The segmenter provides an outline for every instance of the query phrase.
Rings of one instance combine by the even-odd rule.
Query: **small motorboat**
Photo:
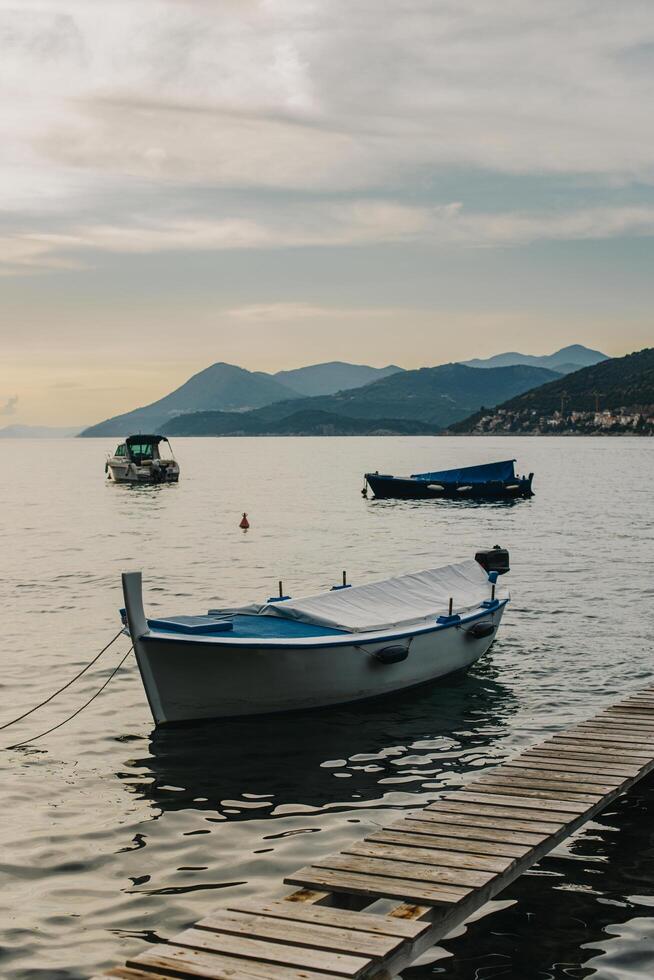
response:
[[[178,482],[180,471],[179,465],[175,459],[168,439],[162,435],[130,435],[123,443],[118,445],[113,455],[108,456],[105,465],[105,471],[109,480],[117,483],[140,484],[156,484]]]
[[[405,477],[377,473],[365,473],[362,493],[365,497],[369,486],[376,498],[474,500],[508,500],[533,496],[532,486],[533,472],[526,476],[516,476],[514,467],[515,459],[486,464],[418,474]]]
[[[477,553],[474,559],[359,586],[339,585],[324,593],[296,599],[282,597],[235,609],[210,609],[206,615],[185,615],[145,618],[140,571],[122,575],[125,608],[121,613],[131,638],[150,708],[157,725],[204,719],[278,713],[336,705],[388,695],[469,667],[490,648],[510,596],[496,584],[499,575],[509,570],[509,552],[498,547]]]

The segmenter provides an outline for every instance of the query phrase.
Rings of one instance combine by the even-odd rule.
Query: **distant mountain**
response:
[[[67,427],[55,427],[13,424],[0,429],[0,438],[54,438],[73,437],[79,434],[83,427],[81,426]]]
[[[243,412],[282,400],[287,401],[301,396],[326,394],[359,386],[402,370],[395,366],[380,368],[336,362],[312,365],[271,375],[263,372],[251,372],[236,366],[219,362],[195,375],[175,391],[151,404],[106,420],[83,431],[82,436],[122,435],[160,429],[172,418],[188,412],[221,411]]]
[[[326,395],[359,387],[403,370],[394,364],[383,368],[376,368],[365,365],[357,365],[339,361],[333,361],[291,370],[280,371],[273,375],[276,380],[299,394],[306,396]]]
[[[297,397],[295,393],[268,374],[248,371],[236,366],[219,362],[193,376],[180,387],[152,404],[112,418],[84,430],[81,435],[87,437],[113,435],[122,436],[134,433],[159,430],[172,418],[184,413],[210,410],[231,411],[243,411],[259,407],[275,401],[291,399]]]
[[[476,358],[462,363],[470,367],[482,368],[486,369],[520,364],[547,368],[561,374],[566,374],[608,359],[608,356],[599,351],[593,350],[578,344],[574,344],[561,349],[550,355],[537,356],[511,352],[495,355],[485,359]]]
[[[361,419],[348,417],[315,409],[307,409],[295,412],[278,420],[265,420],[258,412],[238,413],[204,412],[181,416],[170,421],[165,428],[166,435],[201,436],[281,436],[286,435],[301,436],[398,435],[421,434],[434,434],[434,427],[427,423],[403,419]]]
[[[249,425],[251,433],[278,432],[285,426],[298,425],[297,417],[292,423],[287,420],[300,414],[320,412],[346,420],[365,419],[379,426],[383,420],[401,420],[427,424],[430,432],[435,432],[466,416],[483,404],[494,404],[558,376],[546,369],[518,365],[482,371],[459,364],[446,364],[438,367],[399,372],[359,388],[331,395],[275,403],[247,413],[238,419],[226,419],[223,415],[199,422],[205,434],[224,434],[235,431],[246,432]],[[199,434],[193,415],[184,415],[169,422],[164,431],[169,434],[184,435]]]
[[[321,410],[353,418],[379,419],[383,418],[406,419],[428,422],[436,429],[444,427],[469,413],[469,407],[497,403],[557,376],[547,369],[518,366],[481,371],[458,364],[446,364],[440,366],[396,373],[360,388],[334,394],[296,401],[291,405],[282,402],[264,407],[256,413],[260,419],[279,420],[294,411]]]
[[[510,414],[519,425],[521,418],[555,417],[555,413],[568,415],[573,412],[599,412],[623,408],[627,410],[654,406],[654,347],[622,357],[606,360],[525,392],[500,404],[493,410],[495,414]],[[451,426],[453,432],[469,432],[476,428],[486,410],[482,410]]]

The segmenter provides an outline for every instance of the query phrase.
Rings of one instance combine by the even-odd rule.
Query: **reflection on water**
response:
[[[461,509],[465,510],[481,508],[483,511],[491,509],[509,509],[522,506],[529,506],[533,498],[522,498],[502,500],[482,499],[429,499],[419,500],[383,498],[379,499],[370,496],[367,501],[370,506],[377,508],[400,509],[407,510],[429,508],[443,508],[455,512]]]
[[[153,779],[135,790],[164,810],[185,809],[190,806],[219,813],[229,819],[244,819],[293,807],[316,810],[327,807],[347,808],[352,800],[379,802],[380,792],[400,785],[415,792],[428,792],[460,780],[460,773],[476,767],[487,756],[491,739],[494,752],[501,752],[501,740],[515,703],[512,693],[494,680],[489,663],[476,667],[477,676],[461,675],[389,699],[280,717],[235,719],[153,731],[149,755],[131,763],[135,768],[152,774]],[[178,787],[174,794],[160,787]]]
[[[243,719],[154,732],[136,666],[131,657],[99,699],[72,722],[28,749],[0,754],[2,879],[0,894],[0,976],[5,980],[80,980],[202,917],[226,899],[274,895],[284,875],[393,819],[394,811],[423,805],[471,771],[482,768],[652,681],[651,627],[654,454],[643,439],[357,439],[229,439],[179,440],[175,448],[183,472],[179,485],[130,488],[104,485],[104,440],[66,441],[64,468],[59,441],[15,441],[11,483],[5,488],[0,529],[0,603],[3,631],[0,720],[20,714],[77,672],[118,628],[121,571],[143,569],[147,609],[193,613],[267,597],[281,578],[292,595],[321,590],[336,582],[345,567],[353,584],[464,558],[497,543],[511,550],[510,603],[493,649],[469,673],[382,701],[276,719]],[[631,793],[584,833],[515,884],[485,915],[448,940],[411,977],[439,975],[465,980],[566,978],[592,975],[604,980],[648,980],[654,973],[652,819],[654,791],[650,784]],[[359,494],[364,471],[413,472],[509,457],[536,473],[536,498],[510,502],[364,501]],[[14,743],[63,719],[97,689],[123,654],[117,649],[44,710],[7,732]],[[249,512],[250,532],[238,529],[243,510]],[[48,481],[34,481],[34,472],[48,472]]]

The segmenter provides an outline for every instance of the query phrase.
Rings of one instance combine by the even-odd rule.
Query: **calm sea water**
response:
[[[279,578],[290,594],[322,589],[337,581],[344,567],[353,583],[468,557],[480,546],[506,545],[512,553],[512,601],[493,650],[467,675],[386,701],[275,720],[245,720],[155,733],[132,657],[93,706],[65,727],[27,748],[0,753],[2,867],[0,975],[8,980],[79,979],[179,930],[230,898],[273,894],[284,874],[460,784],[463,774],[478,770],[654,680],[653,602],[654,594],[654,442],[643,439],[178,439],[182,478],[179,486],[134,490],[104,483],[103,460],[111,440],[6,443],[2,480],[0,599],[3,638],[0,723],[40,700],[80,668],[116,632],[122,569],[143,569],[147,608],[154,612],[201,612],[214,605],[273,595]],[[644,782],[518,882],[404,976],[470,980],[587,977],[640,980],[654,975],[654,781]],[[364,470],[410,472],[511,456],[535,475],[535,499],[504,506],[362,500],[359,493]],[[97,667],[46,708],[0,735],[5,746],[56,724],[98,689],[129,644],[122,637]],[[243,510],[250,516],[250,532],[237,528]]]

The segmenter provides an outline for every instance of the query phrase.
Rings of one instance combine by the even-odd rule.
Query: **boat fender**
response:
[[[495,627],[493,623],[487,622],[478,622],[469,627],[465,631],[469,639],[473,640],[476,639],[487,638],[495,632]]]
[[[373,652],[373,656],[380,662],[386,665],[398,663],[402,662],[408,658],[409,650],[408,646],[394,645],[393,646],[385,647],[380,650]]]

